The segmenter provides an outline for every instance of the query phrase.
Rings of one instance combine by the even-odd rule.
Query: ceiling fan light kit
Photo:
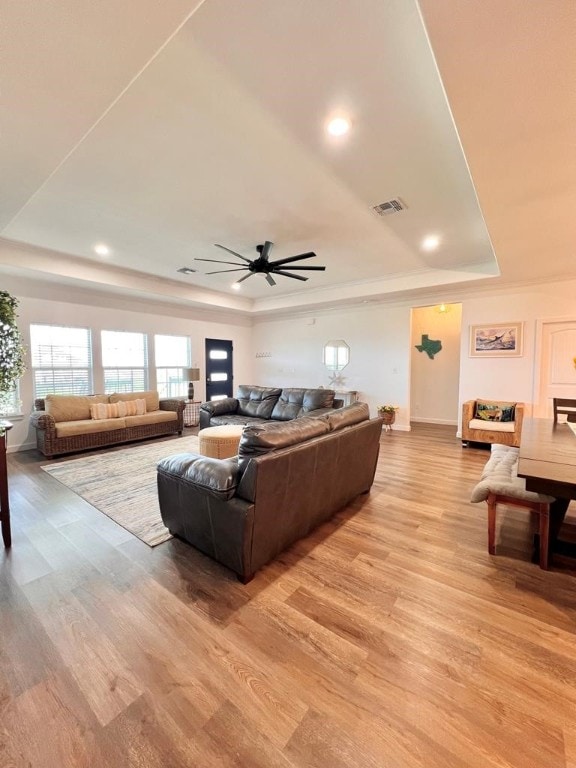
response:
[[[216,270],[205,274],[214,274],[239,271],[247,271],[247,274],[240,278],[235,282],[240,283],[255,274],[263,274],[271,287],[277,284],[272,275],[278,275],[306,282],[308,278],[285,270],[293,270],[324,271],[326,266],[303,266],[291,265],[295,262],[317,257],[313,251],[273,261],[269,261],[269,255],[274,243],[266,241],[262,244],[255,247],[260,257],[252,260],[220,244],[215,244],[215,246],[224,250],[241,260],[243,264],[236,262],[203,258],[198,258],[194,260],[223,264],[233,265],[235,269]]]

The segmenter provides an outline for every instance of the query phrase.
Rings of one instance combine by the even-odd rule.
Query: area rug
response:
[[[120,450],[113,450],[81,458],[45,465],[41,468],[151,547],[156,546],[172,537],[163,524],[158,504],[156,462],[169,455],[186,452],[198,452],[198,436],[189,436],[174,440],[157,442],[143,446],[134,445]]]

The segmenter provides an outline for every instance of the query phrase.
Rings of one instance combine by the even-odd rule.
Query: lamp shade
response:
[[[189,381],[199,381],[200,379],[200,370],[197,368],[189,368],[186,372],[186,379]]]

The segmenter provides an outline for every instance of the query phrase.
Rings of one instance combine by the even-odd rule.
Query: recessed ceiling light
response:
[[[421,244],[421,248],[426,251],[432,251],[438,248],[440,242],[440,238],[436,235],[429,235],[423,239]]]
[[[189,267],[183,267],[176,270],[179,272],[185,274],[191,274],[196,273],[197,270],[194,269]]]
[[[102,256],[106,256],[110,254],[110,248],[106,245],[102,243],[100,243],[94,246],[94,250],[98,255]]]
[[[350,129],[350,122],[346,118],[339,116],[341,117],[336,117],[330,120],[327,125],[327,130],[330,135],[337,137],[345,135]]]
[[[232,287],[232,289],[237,291],[241,290],[241,286],[240,284],[236,282],[237,283],[233,283],[231,287]]]

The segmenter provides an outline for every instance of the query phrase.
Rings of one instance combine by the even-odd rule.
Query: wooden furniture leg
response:
[[[549,570],[550,511],[550,504],[534,502],[516,498],[511,496],[502,495],[490,492],[487,499],[488,511],[488,549],[491,556],[496,554],[495,540],[496,524],[496,516],[497,504],[511,505],[525,508],[539,514],[539,559],[540,569]]]

